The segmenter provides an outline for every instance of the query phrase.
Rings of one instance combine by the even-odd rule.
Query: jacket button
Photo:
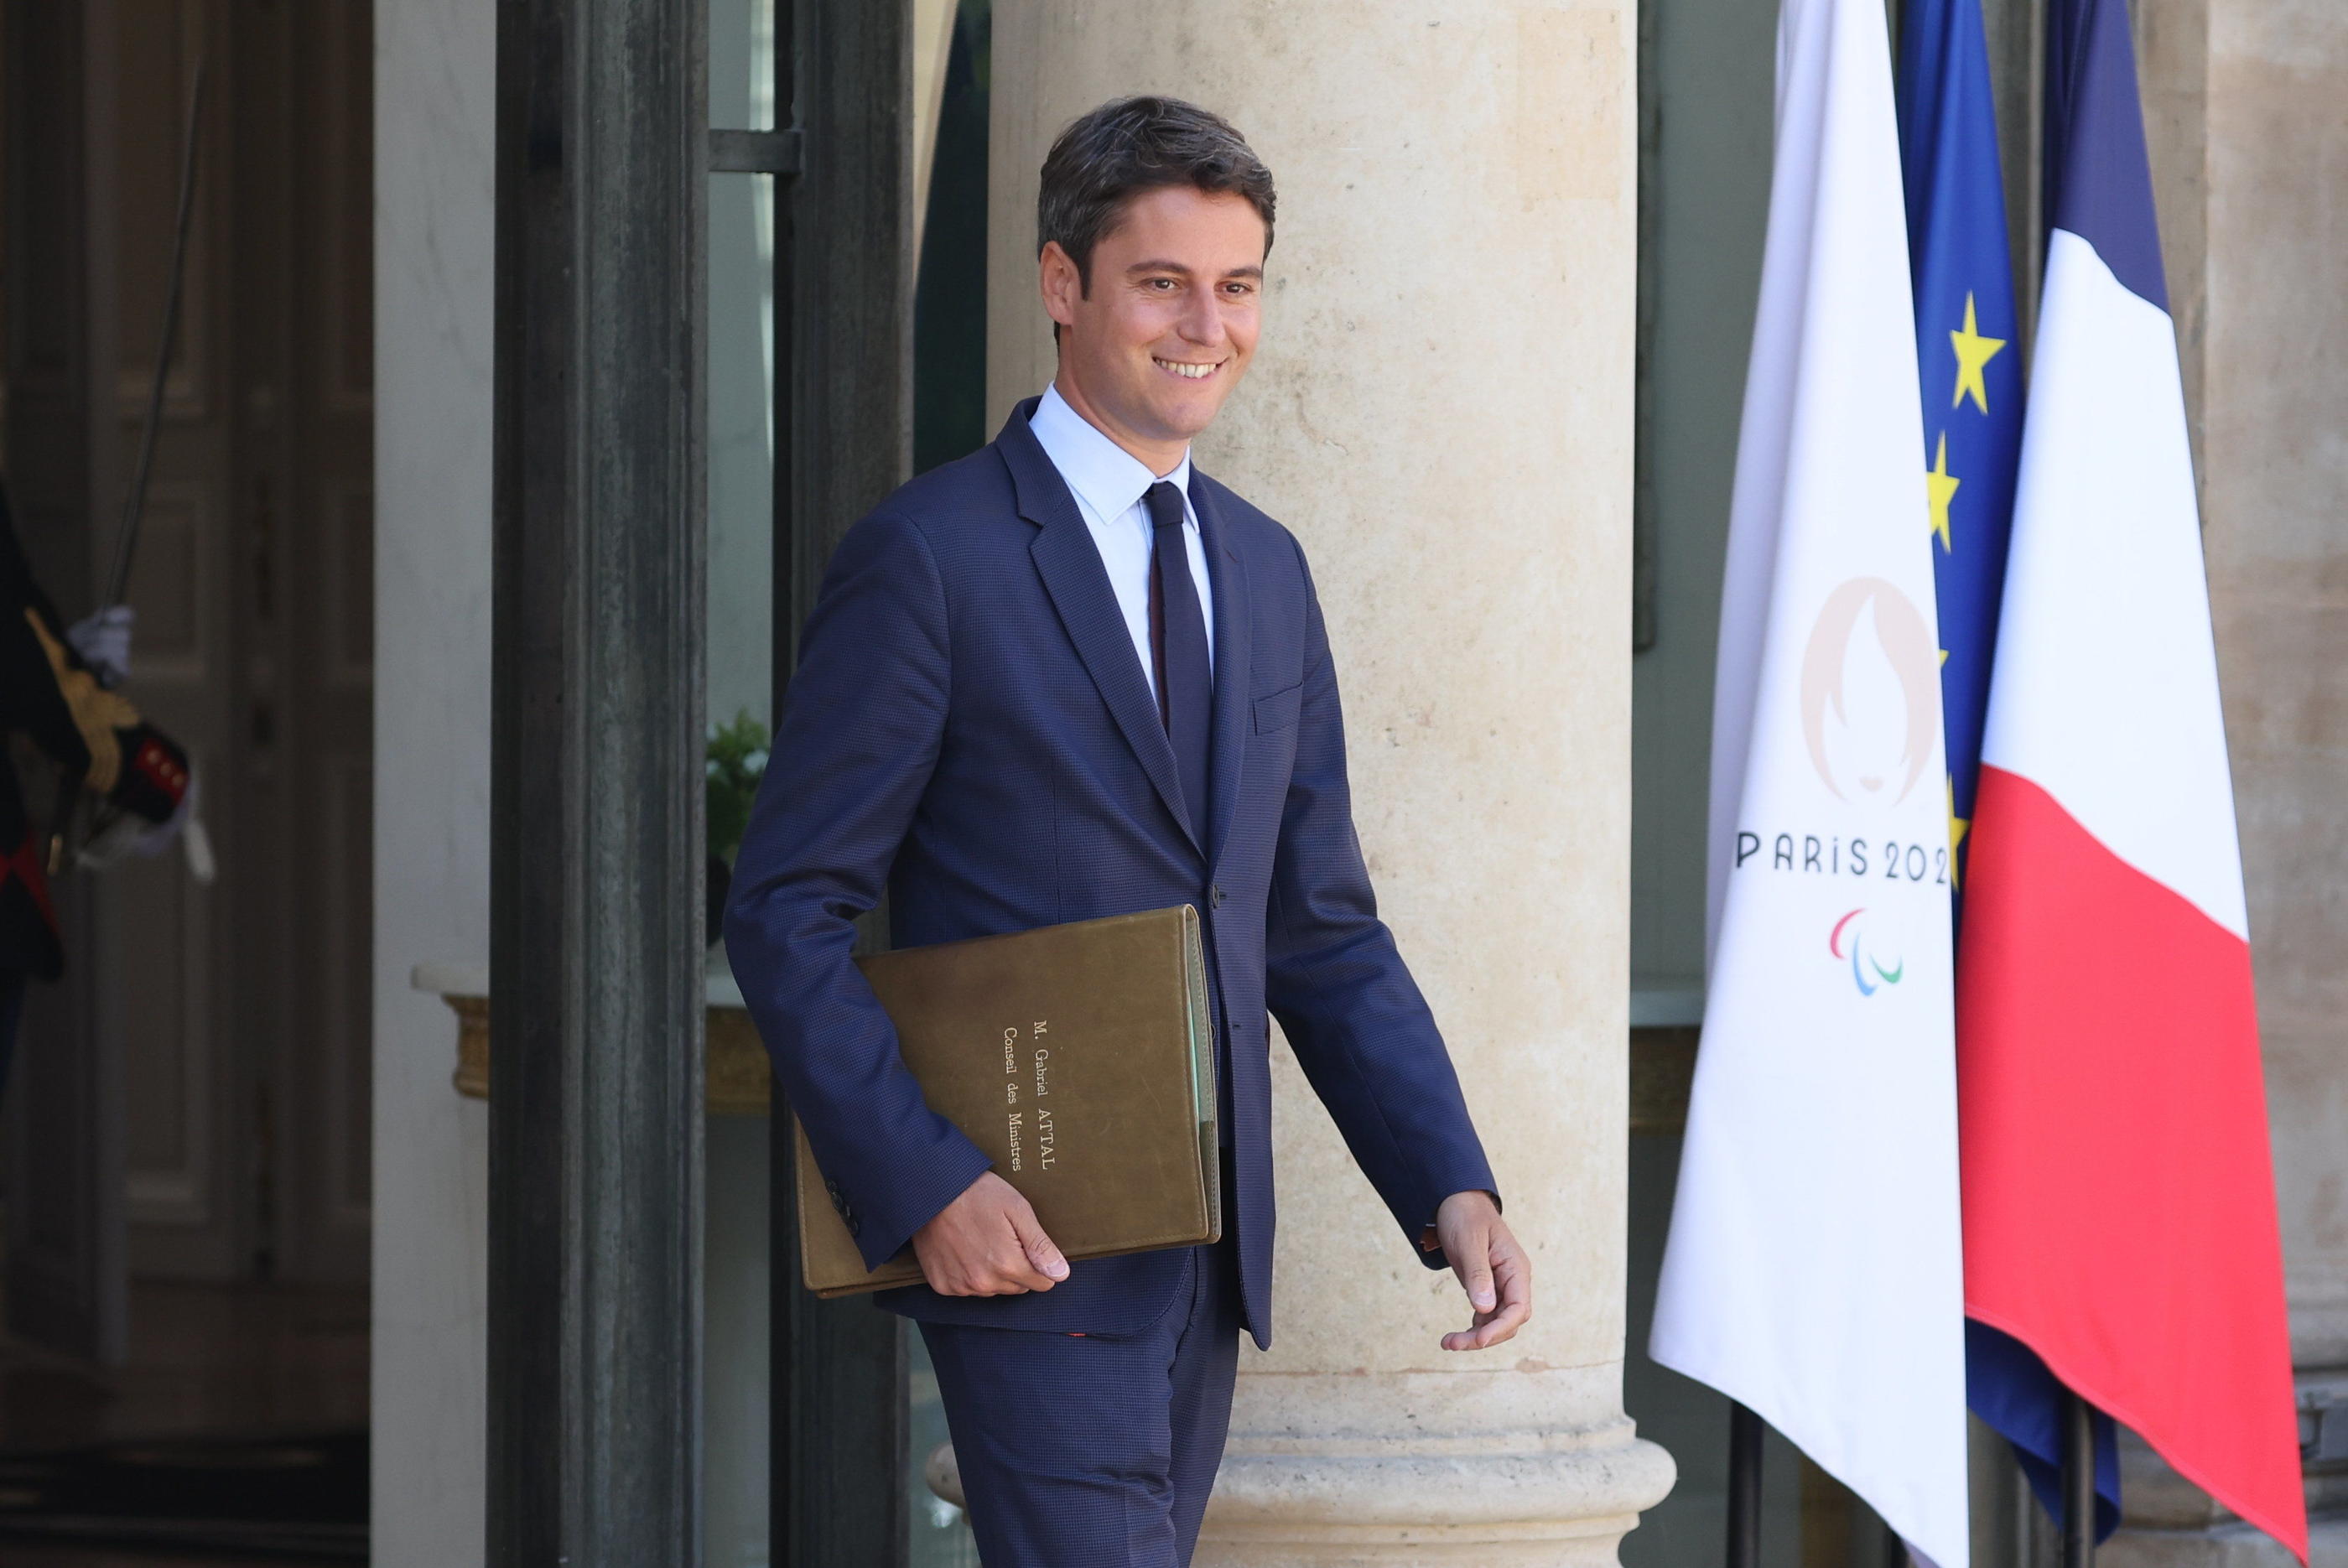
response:
[[[1209,900],[1210,907],[1220,909],[1224,900],[1223,890],[1218,885],[1210,885],[1209,892]]]
[[[858,1236],[860,1233],[860,1220],[851,1215],[846,1218],[846,1228],[851,1238]]]

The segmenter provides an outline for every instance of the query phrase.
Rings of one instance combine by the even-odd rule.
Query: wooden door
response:
[[[232,912],[252,857],[232,810],[240,759],[234,686],[236,496],[232,476],[237,419],[231,288],[240,260],[233,223],[239,171],[232,135],[242,81],[222,21],[203,0],[119,0],[87,13],[86,38],[96,70],[88,136],[112,176],[99,187],[91,308],[108,313],[112,361],[93,389],[121,459],[88,529],[93,595],[113,559],[117,514],[141,435],[170,283],[183,138],[198,59],[210,63],[181,319],[127,599],[139,615],[127,696],[190,749],[225,874],[210,887],[197,882],[180,854],[127,861],[98,876],[82,875],[100,910],[90,949],[68,955],[95,979],[95,1030],[123,1063],[125,1184],[133,1272],[221,1280],[243,1274],[252,1251],[240,999],[234,990]]]
[[[264,1237],[280,1276],[312,1283],[363,1281],[369,1249],[373,648],[372,18],[365,0],[290,2],[240,10],[245,59],[266,57],[277,93],[270,129],[282,190],[258,199],[248,219],[264,262],[247,273],[253,386],[279,400],[283,414],[248,459],[252,509],[265,522],[275,584],[253,582],[245,686],[254,777],[245,835],[262,856],[248,919],[280,921],[274,952],[246,950],[252,994],[272,996],[279,1022],[263,1085],[271,1186],[263,1191]]]
[[[73,980],[28,1034],[26,1082],[78,1119],[19,1119],[11,1167],[11,1293],[41,1256],[107,1253],[133,1273],[184,1278],[354,1283],[365,1277],[368,1240],[372,646],[371,14],[365,0],[100,0],[76,11],[12,0],[11,31],[64,30],[80,60],[75,137],[45,119],[37,144],[77,173],[86,200],[74,258],[43,277],[9,269],[11,320],[58,312],[86,366],[71,394],[87,407],[87,484],[43,500],[68,565],[55,592],[69,619],[92,607],[114,546],[118,510],[139,440],[168,287],[181,143],[199,60],[206,65],[197,198],[181,318],[129,598],[139,614],[129,696],[194,756],[221,875],[203,886],[178,854],[67,879],[84,928],[69,934]],[[108,1150],[118,1171],[105,1202],[73,1185]],[[128,1220],[126,1237],[105,1243],[107,1202]],[[73,1182],[57,1172],[60,1140],[77,1150]]]
[[[215,888],[198,892],[177,863],[158,863],[125,876],[116,925],[102,935],[108,994],[123,999],[130,1266],[139,1274],[351,1283],[365,1278],[368,1242],[372,650],[372,17],[365,0],[152,0],[117,36],[121,413],[129,419],[146,380],[167,273],[180,129],[199,55],[210,61],[197,235],[186,276],[187,311],[131,597],[141,616],[134,694],[198,744],[222,872]],[[172,985],[145,968],[163,950],[187,953]]]
[[[92,384],[113,361],[110,312],[92,305],[106,287],[103,193],[111,182],[105,139],[90,135],[111,70],[90,52],[88,21],[107,11],[110,0],[93,0],[88,12],[32,0],[6,0],[0,46],[5,97],[5,470],[16,526],[35,573],[69,614],[91,602],[90,522],[101,490],[119,469],[114,422],[92,395]],[[118,1037],[94,1028],[96,985],[88,965],[70,966],[61,984],[32,987],[6,1089],[6,1307],[9,1330],[35,1342],[104,1362],[119,1359],[124,1347],[122,1086]],[[67,878],[53,889],[68,951],[88,952],[98,922],[94,888]],[[35,765],[24,769],[28,802],[46,811],[55,786]]]

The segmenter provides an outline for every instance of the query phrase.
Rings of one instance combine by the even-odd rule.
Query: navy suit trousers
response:
[[[1182,1278],[1162,1316],[1132,1334],[1079,1334],[931,1322],[921,1325],[937,1375],[974,1533],[985,1568],[1181,1568],[1189,1562],[1228,1431],[1242,1319],[1235,1247],[1228,1241],[1185,1250]]]

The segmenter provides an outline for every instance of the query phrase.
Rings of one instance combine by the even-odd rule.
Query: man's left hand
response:
[[[1440,1342],[1444,1349],[1457,1351],[1488,1348],[1510,1338],[1530,1318],[1531,1293],[1529,1260],[1502,1218],[1493,1196],[1482,1191],[1465,1191],[1449,1195],[1439,1206],[1435,1225],[1422,1237],[1421,1246],[1429,1252],[1440,1247],[1469,1298],[1475,1315],[1468,1330],[1446,1334]]]

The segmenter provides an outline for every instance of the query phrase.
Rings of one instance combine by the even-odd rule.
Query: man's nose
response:
[[[1219,346],[1226,337],[1223,319],[1218,303],[1210,293],[1201,293],[1194,295],[1189,308],[1183,313],[1179,330],[1186,341],[1203,346]]]

